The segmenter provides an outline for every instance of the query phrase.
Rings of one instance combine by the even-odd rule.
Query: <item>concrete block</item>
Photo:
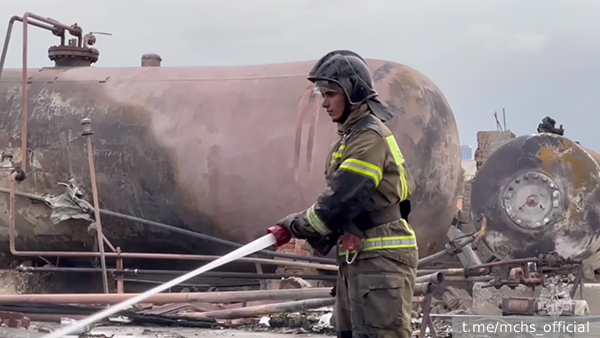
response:
[[[534,292],[531,288],[523,286],[518,286],[513,290],[505,286],[500,289],[490,288],[481,288],[486,283],[475,283],[473,287],[473,303],[472,314],[479,315],[501,315],[501,310],[498,308],[502,298],[513,297],[532,297],[536,298],[540,296],[541,288],[537,287]],[[596,283],[585,283],[583,289],[583,299],[587,301],[591,316],[600,315],[600,284]],[[573,299],[579,299],[579,289]]]

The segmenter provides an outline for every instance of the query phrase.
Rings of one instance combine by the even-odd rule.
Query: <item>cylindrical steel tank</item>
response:
[[[600,155],[584,147],[565,137],[548,133],[519,136],[499,148],[487,159],[479,170],[472,185],[471,205],[474,218],[483,215],[487,218],[487,233],[483,239],[487,246],[498,258],[524,258],[554,251],[563,257],[582,258],[597,251],[600,246]]]
[[[305,76],[314,62],[241,67],[168,68],[164,67],[114,68],[89,67],[29,69],[29,174],[18,190],[41,194],[60,194],[65,190],[56,183],[74,178],[77,185],[90,196],[90,180],[80,120],[85,117],[91,117],[100,203],[102,208],[186,228],[234,241],[245,243],[265,233],[265,229],[283,216],[310,206],[325,187],[324,172],[328,149],[337,136],[336,127],[320,109],[321,98],[315,95]],[[441,247],[456,207],[460,168],[458,132],[450,106],[438,88],[422,74],[404,65],[378,60],[368,60],[381,98],[397,116],[388,124],[395,134],[418,186],[413,201],[412,223],[416,229],[422,254]],[[17,203],[18,250],[91,250],[93,239],[86,231],[87,224],[70,221],[56,225],[48,221],[49,208],[21,198]],[[126,251],[221,253],[231,249],[107,217],[102,222],[106,237]],[[21,69],[5,69],[0,82],[0,144],[20,160]],[[4,227],[8,225],[7,198],[0,195],[0,223]],[[6,230],[0,228],[1,244],[6,245]]]

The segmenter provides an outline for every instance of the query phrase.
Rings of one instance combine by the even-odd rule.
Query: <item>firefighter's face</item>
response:
[[[321,86],[316,89],[322,94],[323,100],[322,107],[325,108],[332,121],[333,122],[338,123],[342,121],[345,110],[346,103],[346,99],[344,91],[340,87],[333,83],[328,83],[327,86]]]

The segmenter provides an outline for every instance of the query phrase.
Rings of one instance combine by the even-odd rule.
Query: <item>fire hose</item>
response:
[[[276,237],[270,233],[230,253],[207,264],[182,276],[181,276],[147,291],[137,296],[110,307],[86,318],[46,335],[41,338],[60,338],[82,329],[98,321],[122,311],[159,293],[177,285],[203,273],[235,260],[249,255],[276,244]]]

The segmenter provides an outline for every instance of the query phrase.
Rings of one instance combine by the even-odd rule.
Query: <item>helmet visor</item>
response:
[[[315,85],[314,92],[323,96],[329,93],[332,93],[345,94],[345,93],[341,86],[331,81],[319,80],[314,83],[316,84]]]

